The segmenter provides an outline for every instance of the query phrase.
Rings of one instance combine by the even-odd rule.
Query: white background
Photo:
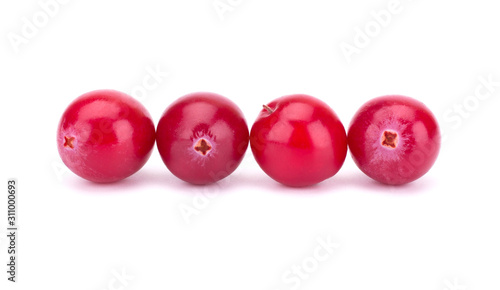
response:
[[[500,289],[500,211],[499,162],[500,86],[482,87],[481,78],[500,82],[500,17],[494,1],[392,1],[250,0],[220,0],[232,8],[221,15],[214,7],[213,0],[168,1],[72,1],[52,7],[49,17],[37,1],[23,1],[3,1],[0,5],[0,99],[1,137],[0,182],[4,184],[0,205],[1,289],[262,289],[266,290],[305,289],[461,290]],[[165,108],[178,97],[194,91],[212,91],[233,99],[242,109],[250,127],[264,103],[286,94],[307,93],[329,103],[347,127],[355,111],[370,98],[387,94],[403,94],[422,100],[436,115],[445,137],[437,163],[425,177],[404,187],[381,186],[361,173],[348,155],[344,166],[336,176],[311,188],[293,189],[278,185],[259,169],[249,149],[242,165],[227,179],[212,186],[194,187],[175,178],[162,163],[156,148],[145,168],[124,181],[107,185],[91,184],[65,169],[58,155],[55,140],[57,124],[64,109],[77,95],[104,87],[133,94],[148,108],[156,124]],[[19,269],[17,285],[6,281],[6,183],[11,176],[19,180]],[[368,25],[370,36],[348,60],[340,47],[354,44]],[[339,244],[323,261],[313,260],[321,239]],[[139,87],[154,69],[162,72],[150,90]],[[382,25],[373,22],[380,11],[390,7],[392,12]],[[291,273],[294,265],[310,272],[299,278]],[[477,87],[490,98],[478,100],[475,92]],[[179,208],[190,208],[197,214],[183,216]],[[26,21],[39,26],[30,30]],[[115,277],[126,274],[125,281]]]

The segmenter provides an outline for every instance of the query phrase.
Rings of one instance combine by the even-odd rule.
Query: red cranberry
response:
[[[364,104],[357,112],[351,122],[348,134],[349,149],[356,164],[364,173],[375,180],[383,183],[395,185],[408,183],[421,177],[431,168],[437,158],[440,146],[440,132],[438,124],[432,112],[422,103],[414,99],[404,96],[393,95],[375,98]]]
[[[242,160],[249,143],[249,131],[241,110],[230,100],[214,93],[200,92],[187,95],[177,100],[166,109],[158,123],[157,132],[157,144],[159,152],[166,166],[174,175],[183,180],[195,184],[207,184],[215,182],[231,174],[238,166]]]
[[[137,172],[147,161],[150,157],[155,140],[154,124],[147,110],[136,100],[124,93],[112,90],[97,90],[85,94],[79,97],[71,103],[63,114],[58,127],[57,142],[59,153],[63,161],[70,170],[81,177],[91,181],[103,183],[121,180]]]
[[[343,164],[347,151],[346,133],[344,127],[335,113],[327,104],[315,98],[305,95],[292,95],[279,98],[264,106],[251,130],[250,141],[253,154],[260,167],[273,179],[285,185],[297,187],[312,185],[320,182],[335,175]]]

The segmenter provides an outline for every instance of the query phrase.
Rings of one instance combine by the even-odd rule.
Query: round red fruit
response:
[[[124,93],[112,90],[96,90],[82,95],[76,99],[67,107],[60,120],[57,135],[58,151],[63,161],[70,170],[81,177],[94,182],[104,183],[117,181],[125,178],[137,172],[147,161],[150,157],[155,140],[154,124],[149,113],[139,102]]]
[[[299,187],[313,185],[333,176],[340,170],[346,157],[347,149],[346,133],[343,125],[333,110],[325,103],[313,97],[306,95],[290,95],[279,98],[264,106],[251,130],[250,141],[253,154],[257,162],[266,174],[275,180],[287,186]]]
[[[437,158],[440,146],[440,132],[438,124],[432,112],[421,102],[405,96],[395,95],[377,97],[369,101],[360,108],[352,119],[348,133],[348,141],[351,154],[358,167],[367,175],[373,179],[386,184],[397,185],[411,182],[423,176],[432,166]]]
[[[184,181],[195,184],[207,184],[215,182],[228,176],[237,168],[243,158],[249,142],[249,131],[241,110],[230,100],[217,94],[205,92],[200,92],[187,95],[177,100],[168,107],[163,114],[158,124],[157,131],[157,146],[164,163],[173,174]]]

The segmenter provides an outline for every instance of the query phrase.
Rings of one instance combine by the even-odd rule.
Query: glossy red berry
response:
[[[154,124],[147,110],[136,100],[124,93],[112,90],[97,90],[85,94],[79,97],[70,104],[62,116],[58,127],[57,138],[58,151],[63,161],[70,170],[81,177],[91,181],[103,183],[121,180],[137,172],[147,161],[151,154],[155,139],[155,133]]]
[[[250,141],[253,154],[257,162],[266,174],[275,180],[285,185],[297,187],[312,185],[320,182],[335,175],[343,164],[347,151],[346,133],[344,127],[335,113],[327,104],[313,97],[306,95],[291,95],[279,98],[264,106],[251,130]]]
[[[404,96],[393,95],[375,98],[369,101],[360,108],[352,119],[348,133],[349,148],[356,164],[364,173],[375,180],[383,183],[395,185],[408,183],[421,177],[431,168],[437,158],[440,146],[440,132],[438,124],[432,112],[422,103],[414,99]]]
[[[200,92],[187,95],[177,100],[168,107],[163,114],[158,124],[157,131],[157,146],[164,163],[173,174],[184,181],[196,184],[209,184],[224,178],[232,173],[241,162],[249,142],[249,131],[241,110],[230,100],[214,93]]]

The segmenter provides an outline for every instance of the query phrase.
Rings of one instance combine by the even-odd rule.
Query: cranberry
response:
[[[438,124],[433,114],[423,103],[408,97],[396,95],[375,98],[364,104],[357,112],[351,122],[348,132],[348,143],[353,158],[358,167],[367,175],[375,180],[383,183],[395,185],[408,183],[421,177],[431,168],[437,158],[440,146],[440,132]]]
[[[279,98],[264,106],[251,130],[250,139],[252,151],[257,162],[260,166],[270,177],[284,185],[298,187],[312,185],[320,182],[335,175],[343,164],[347,151],[346,133],[344,127],[335,113],[328,105],[317,99],[307,95],[291,95]]]
[[[249,143],[249,131],[241,110],[231,101],[225,97],[212,93],[200,92],[187,95],[177,100],[168,107],[163,114],[158,124],[157,131],[157,144],[159,152],[166,166],[174,175],[183,180],[195,184],[209,184],[224,178],[232,173],[238,166],[242,160]]]
[[[72,102],[63,114],[59,124],[57,135],[57,143],[60,156],[68,168],[81,177],[91,181],[103,183],[121,180],[137,172],[147,161],[150,157],[155,140],[154,124],[147,110],[136,100],[124,93],[112,90],[96,90],[82,95]]]

